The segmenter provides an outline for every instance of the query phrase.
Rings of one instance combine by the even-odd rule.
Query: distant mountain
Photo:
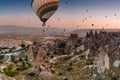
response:
[[[43,30],[43,28],[31,27],[20,26],[12,25],[0,25],[0,34],[42,34]],[[52,28],[44,27],[45,32],[43,33],[51,35],[56,35],[64,32],[64,29],[58,28]]]

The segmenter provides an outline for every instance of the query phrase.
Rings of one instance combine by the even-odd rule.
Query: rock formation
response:
[[[27,57],[29,62],[31,63],[34,59],[32,47],[32,45],[29,45],[28,48],[28,52]]]
[[[46,54],[46,53],[43,48],[39,46],[38,52],[36,58],[36,66],[34,71],[37,76],[38,80],[52,80],[52,75],[50,71],[50,62],[49,58]]]
[[[100,53],[98,55],[97,65],[98,73],[104,73],[106,71],[104,70],[109,70],[110,69],[110,65],[109,58],[103,47],[100,47],[99,49]]]

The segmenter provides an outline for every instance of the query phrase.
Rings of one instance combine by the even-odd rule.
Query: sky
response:
[[[54,15],[47,21],[46,26],[54,27],[70,29],[79,29],[98,28],[100,29],[104,27],[105,28],[113,29],[119,28],[120,30],[120,0],[59,0],[59,5],[58,9]],[[31,0],[0,0],[0,25],[16,25],[20,26],[37,27],[41,27],[42,23],[39,19],[34,12],[31,7]],[[67,1],[67,5],[66,3]],[[61,20],[58,20],[59,19]]]

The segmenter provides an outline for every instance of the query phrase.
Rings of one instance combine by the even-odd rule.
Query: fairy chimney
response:
[[[41,71],[48,71],[49,72],[50,71],[50,62],[49,62],[49,57],[46,54],[45,50],[42,47],[39,46],[39,49],[37,54],[37,57],[36,57],[36,68],[39,68],[37,69],[39,71],[41,72]],[[39,70],[38,69],[39,69]]]
[[[32,45],[29,45],[28,50],[28,52],[27,57],[29,62],[32,62],[34,59],[32,48]]]
[[[105,51],[104,47],[100,47],[99,50],[100,51],[98,55],[97,65],[98,73],[104,73],[106,71],[104,70],[109,70],[110,66],[109,58],[106,52]]]

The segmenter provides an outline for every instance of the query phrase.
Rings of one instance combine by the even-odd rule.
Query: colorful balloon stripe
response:
[[[54,2],[50,2],[43,5],[39,7],[37,11],[37,15],[39,16],[42,11],[47,8],[54,6],[58,6],[58,1],[52,1]]]
[[[58,6],[59,5],[54,5],[56,6],[52,6],[45,9],[38,15],[43,22],[45,22],[45,20],[41,17],[43,16],[47,13],[51,11],[57,10]]]

